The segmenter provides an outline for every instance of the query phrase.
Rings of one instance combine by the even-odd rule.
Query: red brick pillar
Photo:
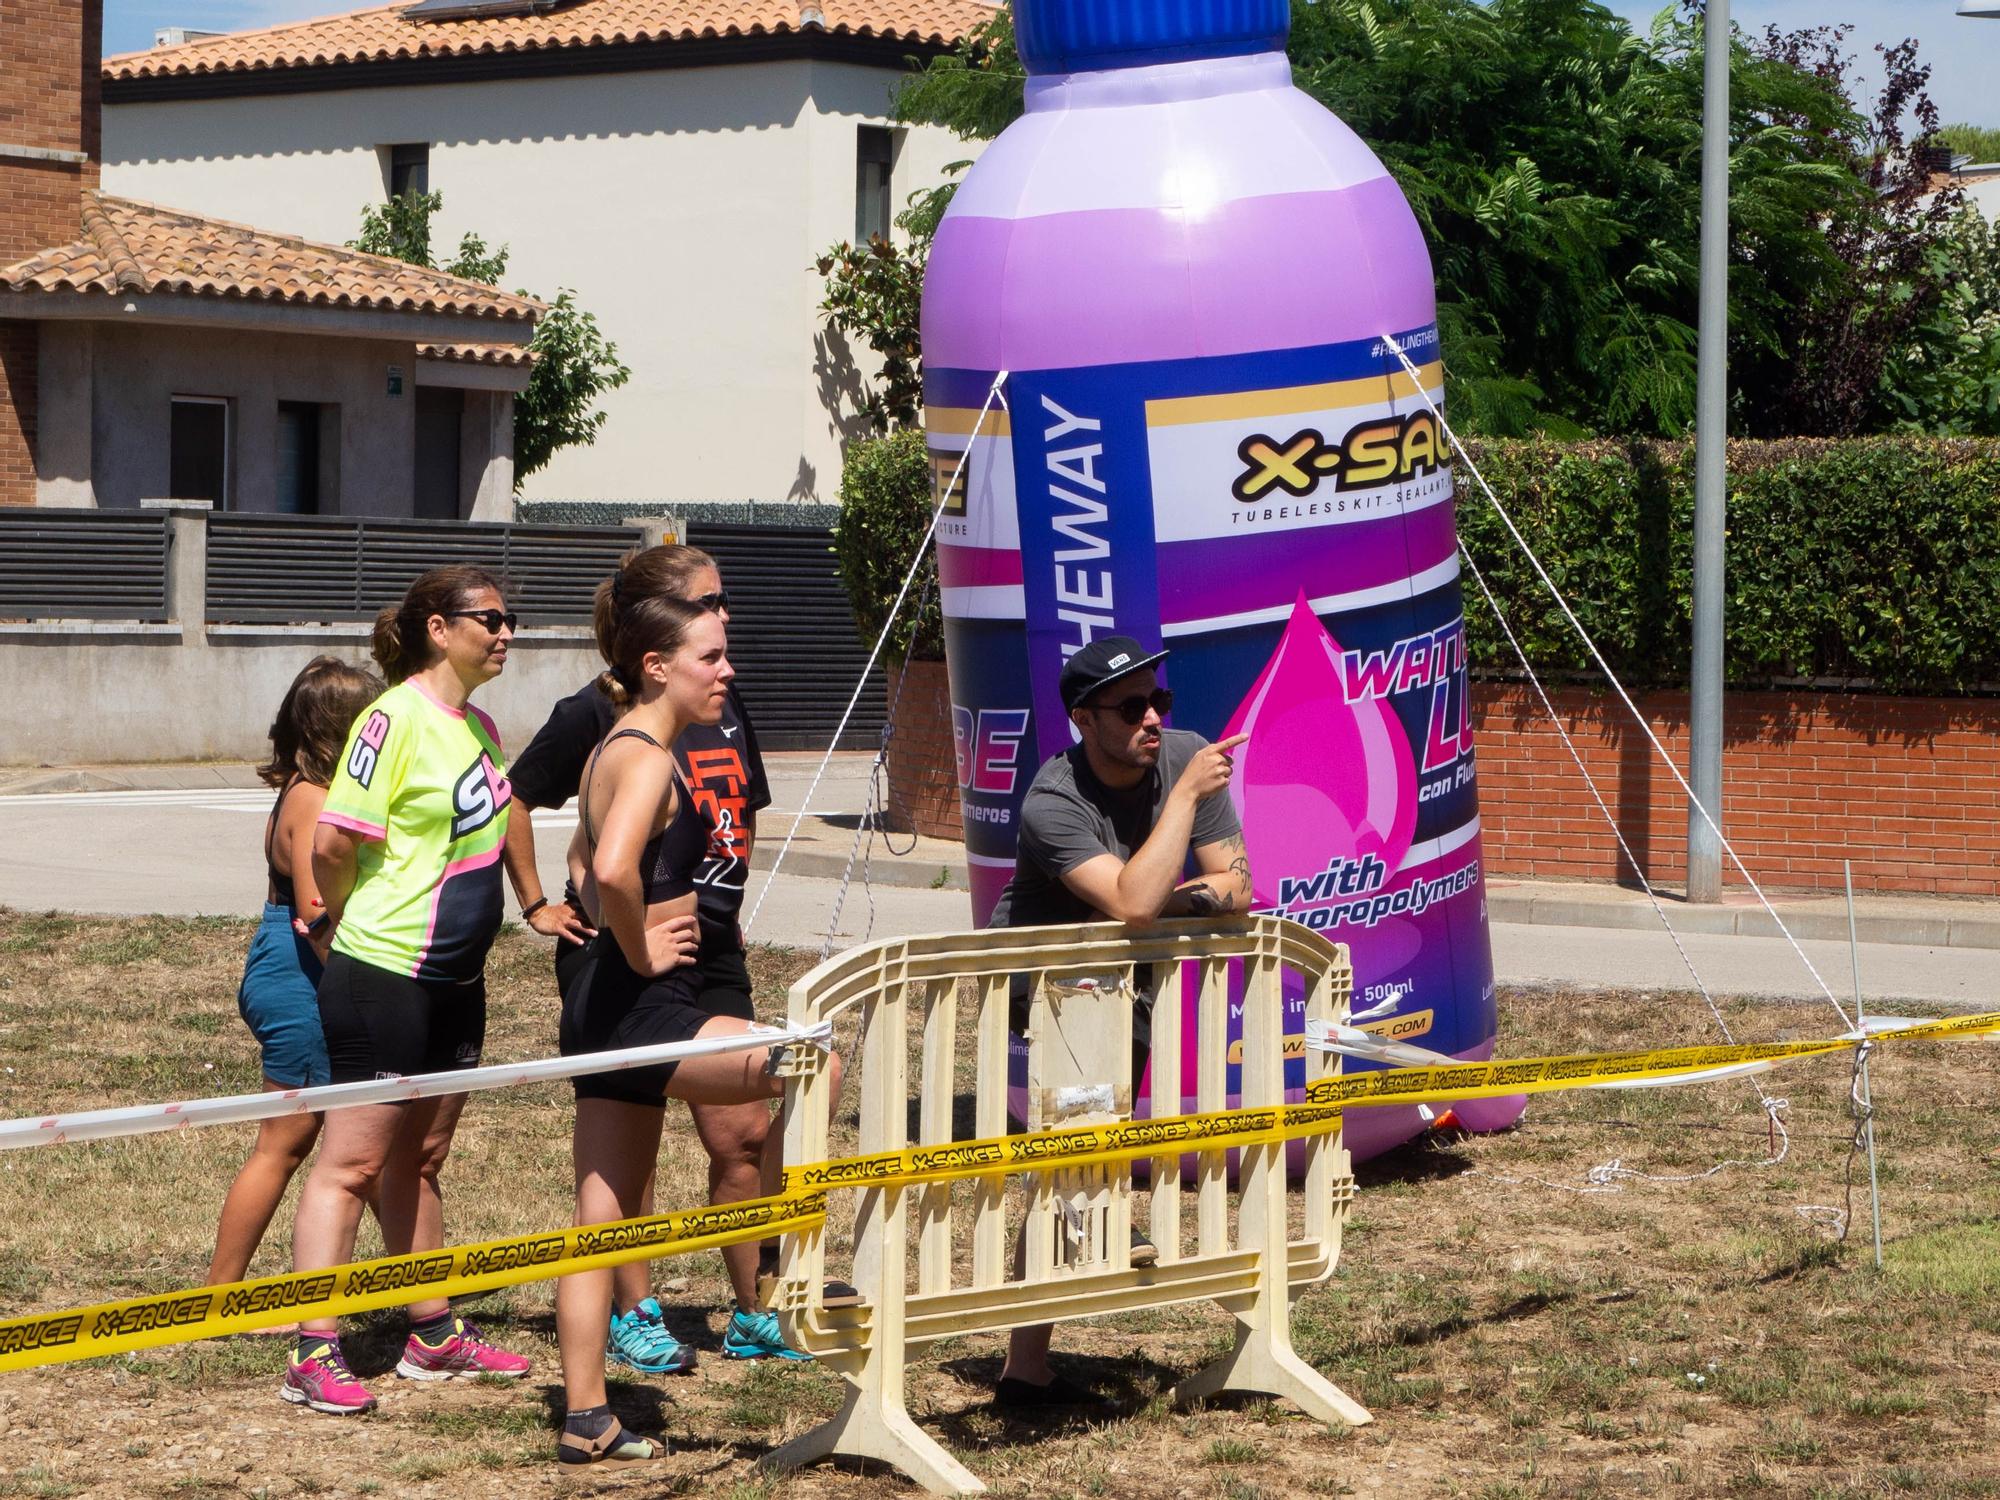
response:
[[[947,668],[943,661],[912,661],[901,667],[891,664],[887,670],[887,699],[894,708],[893,733],[889,743],[887,826],[896,831],[961,842],[963,834]]]
[[[0,506],[32,506],[36,499],[37,345],[40,325],[30,321],[0,320]]]
[[[7,0],[0,8],[0,189],[0,265],[10,265],[42,250],[71,243],[82,237],[81,207],[84,193],[98,186],[100,169],[102,0]],[[38,392],[37,326],[31,321],[0,322],[0,505],[33,505],[35,498],[35,452]]]

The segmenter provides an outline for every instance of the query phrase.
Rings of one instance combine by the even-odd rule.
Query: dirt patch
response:
[[[1876,1067],[1888,1267],[1877,1274],[1867,1244],[1865,1168],[1852,1201],[1858,1229],[1843,1245],[1799,1208],[1847,1206],[1846,1066],[1823,1061],[1768,1075],[1765,1086],[1789,1099],[1790,1148],[1781,1164],[1589,1193],[1588,1169],[1610,1162],[1663,1177],[1771,1155],[1766,1121],[1750,1086],[1539,1098],[1522,1129],[1485,1138],[1434,1136],[1360,1168],[1361,1191],[1339,1274],[1295,1306],[1297,1347],[1377,1416],[1370,1428],[1333,1431],[1264,1401],[1179,1413],[1163,1392],[1227,1344],[1228,1317],[1209,1307],[1171,1309],[1063,1328],[1058,1362],[1117,1402],[1118,1418],[1094,1426],[1001,1419],[986,1406],[1000,1342],[976,1338],[930,1348],[909,1371],[912,1411],[999,1494],[1243,1499],[1284,1495],[2000,1495],[2000,1122],[2000,1046],[1909,1044],[1884,1048]],[[559,1395],[548,1285],[479,1298],[468,1309],[493,1336],[537,1359],[527,1388],[406,1386],[390,1375],[404,1326],[393,1312],[356,1321],[346,1343],[383,1405],[362,1421],[313,1417],[276,1401],[281,1344],[252,1337],[0,1377],[0,1496],[652,1495],[858,1497],[911,1487],[877,1470],[826,1467],[767,1483],[754,1460],[838,1406],[840,1381],[819,1368],[728,1365],[716,1355],[726,1291],[713,1255],[662,1264],[691,1282],[669,1317],[704,1353],[693,1378],[614,1383],[614,1401],[629,1424],[670,1437],[671,1457],[621,1477],[564,1477],[550,1460]],[[256,1050],[234,1012],[247,923],[85,920],[0,913],[0,1115],[254,1089]],[[220,1129],[0,1156],[0,1314],[20,1313],[194,1283],[207,1262],[215,1212],[248,1136]],[[446,1178],[451,1238],[468,1241],[565,1221],[569,1094],[549,1086],[476,1099]],[[1503,1052],[1525,1053],[1710,1039],[1713,1021],[1681,997],[1539,991],[1503,994]],[[495,949],[490,1057],[543,1055],[554,1048],[555,1006],[546,950],[513,932]],[[1730,1025],[1745,1039],[1822,1034],[1833,1017],[1822,1007],[1725,1002]],[[671,1125],[661,1168],[663,1203],[699,1201],[702,1160],[684,1120]],[[766,949],[752,963],[771,1013],[808,956]],[[281,1269],[284,1234],[275,1231],[253,1270]]]

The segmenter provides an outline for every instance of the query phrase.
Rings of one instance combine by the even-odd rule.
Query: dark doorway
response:
[[[277,410],[276,509],[282,514],[317,515],[321,509],[320,477],[321,463],[320,447],[321,411],[317,403],[280,401]]]
[[[419,386],[416,391],[414,514],[423,519],[457,519],[460,515],[460,433],[464,402],[462,390]]]
[[[169,498],[207,500],[218,510],[226,508],[228,483],[229,405],[225,398],[174,396],[171,401]]]

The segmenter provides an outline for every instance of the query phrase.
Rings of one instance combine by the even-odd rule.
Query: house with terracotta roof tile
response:
[[[100,0],[9,0],[0,27],[7,67],[0,71],[0,506],[137,507],[143,500],[206,500],[219,509],[452,518],[512,515],[514,399],[528,379],[528,347],[541,303],[355,251],[110,193],[101,186]]]
[[[593,445],[565,450],[523,486],[530,499],[831,501],[836,497],[847,404],[867,355],[824,333],[815,257],[834,242],[884,231],[911,191],[936,182],[969,148],[943,130],[898,128],[888,116],[893,90],[913,62],[948,48],[993,11],[982,0],[403,0],[387,6],[111,57],[104,66],[105,182],[109,190],[336,242],[355,233],[363,208],[411,187],[443,194],[432,242],[448,248],[467,230],[510,249],[509,279],[548,295],[572,287],[634,373],[602,402],[610,418]]]

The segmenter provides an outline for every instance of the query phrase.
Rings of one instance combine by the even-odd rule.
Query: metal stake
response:
[[[1882,1233],[1873,1110],[1868,1061],[1872,1043],[1864,1037],[1857,1050],[1857,1075],[1860,1106],[1863,1113],[1862,1128],[1869,1166],[1870,1194],[1875,1266],[1879,1271],[1883,1265]],[[1860,977],[1857,935],[1850,861],[1844,861],[1847,905],[1850,929],[1850,948],[1857,1022],[1865,1030],[1866,1019]]]

